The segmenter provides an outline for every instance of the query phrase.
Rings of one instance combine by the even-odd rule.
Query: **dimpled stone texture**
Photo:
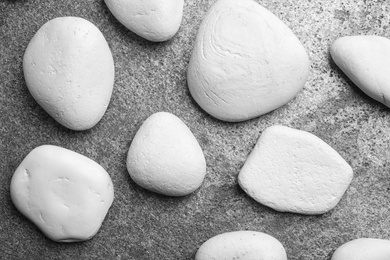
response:
[[[390,185],[388,181],[390,162],[390,116],[388,108],[368,97],[350,82],[330,59],[329,48],[336,39],[342,36],[360,34],[373,34],[389,37],[390,2],[377,0],[303,1],[262,0],[257,2],[272,12],[291,28],[307,50],[311,63],[310,75],[304,88],[297,97],[286,105],[262,117],[241,123],[224,123],[209,116],[200,109],[190,96],[186,81],[186,73],[197,30],[205,14],[215,0],[185,0],[183,21],[178,33],[172,40],[159,44],[151,43],[135,35],[117,21],[102,1],[20,1],[0,1],[0,180],[0,242],[0,254],[10,259],[192,259],[203,242],[216,235],[234,230],[252,230],[266,233],[278,239],[285,247],[289,260],[328,260],[339,246],[357,237],[370,237],[390,239],[390,220],[389,215]],[[80,132],[69,131],[57,123],[32,98],[25,85],[22,68],[23,53],[34,33],[49,19],[66,15],[83,17],[96,25],[106,38],[115,62],[115,84],[110,104],[102,120],[91,130]],[[90,241],[65,245],[51,242],[15,209],[9,195],[9,186],[12,175],[23,158],[36,146],[51,143],[80,153],[101,164],[111,176],[115,190],[115,199],[98,234]],[[237,185],[237,175],[265,127],[281,124],[313,133],[334,148],[354,168],[354,179],[338,205],[330,212],[320,216],[305,216],[276,212],[250,199]],[[203,150],[207,164],[207,174],[200,190],[184,198],[169,198],[146,191],[131,181],[126,169],[126,156],[132,139],[144,120],[150,115],[161,110],[175,114],[190,128]]]
[[[16,170],[11,180],[10,194],[15,207],[30,220],[49,238],[57,242],[77,242],[91,239],[98,231],[113,201],[114,193],[112,182],[106,171],[97,163],[82,155],[61,147],[49,145],[43,145],[36,148],[29,153]]]

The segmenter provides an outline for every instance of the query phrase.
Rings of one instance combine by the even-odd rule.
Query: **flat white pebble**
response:
[[[177,117],[171,113],[163,112],[159,112],[150,116],[142,125],[133,139],[128,152],[127,161],[127,169],[132,179],[140,186],[151,191],[170,196],[182,196],[190,194],[201,186],[206,173],[206,162],[201,147],[188,127]]]
[[[90,22],[82,18],[74,17],[59,17],[45,23],[36,33],[29,43],[24,55],[23,64],[24,75],[28,89],[36,101],[57,121],[64,126],[73,130],[85,130],[91,128],[97,124],[103,116],[108,106],[112,93],[114,81],[114,64],[112,54],[104,37],[98,28]]]
[[[206,241],[198,250],[196,254],[195,260],[232,260],[236,259],[247,260],[287,260],[286,252],[282,244],[276,239],[268,234],[252,231],[236,231],[232,232],[229,232],[218,235]]]
[[[182,19],[183,13],[184,0],[109,0],[105,0],[106,5],[119,22],[138,35],[148,40],[155,42],[162,42],[171,39],[177,32],[179,30]]]
[[[331,259],[332,260],[390,260],[390,240],[369,238],[360,238],[348,242],[344,244],[335,251]]]
[[[307,132],[283,126],[276,125],[267,128],[261,135],[255,147],[249,156],[239,174],[238,181],[242,189],[251,197],[257,201],[278,211],[305,214],[322,214],[335,207],[351,182],[353,175],[352,167],[331,147],[319,138],[312,134]]]
[[[307,54],[303,46],[294,34],[282,21],[269,11],[252,0],[218,0],[211,8],[203,20],[198,32],[188,69],[188,84],[190,92],[197,103],[207,112],[218,119],[235,122],[247,120],[262,115],[282,106],[294,98],[303,87],[308,77],[310,64]]]
[[[113,201],[114,191],[111,179],[107,172],[98,164],[85,156],[61,147],[49,145],[44,145],[36,148],[28,154],[17,169],[12,177],[10,191],[12,200],[17,209],[30,220],[49,238],[58,242],[76,242],[90,239],[97,233]]]
[[[372,98],[382,103],[388,107],[390,107],[390,75],[389,71],[390,65],[390,40],[384,37],[371,35],[360,35],[356,36],[346,36],[338,39],[331,45],[331,54],[332,58],[339,68],[347,75],[349,79],[365,93]]]

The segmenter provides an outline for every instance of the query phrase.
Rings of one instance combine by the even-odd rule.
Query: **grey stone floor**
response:
[[[173,39],[164,43],[150,43],[129,31],[115,20],[102,0],[71,1],[1,0],[0,8],[0,259],[193,259],[197,249],[206,239],[223,232],[238,230],[253,230],[265,232],[279,239],[285,247],[290,260],[329,260],[334,250],[347,241],[361,237],[390,238],[390,112],[388,108],[369,98],[348,80],[330,59],[329,48],[332,42],[340,36],[360,34],[372,34],[390,37],[390,2],[383,0],[310,0],[300,1],[282,0],[258,1],[291,27],[307,50],[311,60],[311,73],[303,91],[290,103],[264,116],[242,123],[227,123],[214,119],[201,110],[190,96],[186,81],[187,66],[199,24],[214,0],[185,0],[185,10],[181,29]],[[92,22],[103,32],[113,53],[116,70],[114,91],[109,108],[100,123],[91,130],[80,132],[70,131],[55,122],[34,100],[26,88],[22,70],[22,57],[27,44],[37,30],[48,20],[60,16],[80,16]],[[110,174],[115,187],[115,200],[98,234],[91,240],[83,243],[61,244],[50,241],[30,222],[17,211],[10,200],[9,185],[13,172],[30,150],[42,144],[55,144],[81,153],[100,163]],[[341,201],[334,210],[319,216],[307,216],[276,212],[253,201],[238,187],[236,176],[261,133],[266,127],[275,124],[280,124],[308,131],[317,135],[339,152],[354,169],[353,181]],[[169,198],[149,192],[137,186],[127,174],[125,163],[126,154],[131,141],[142,122],[151,114],[160,111],[168,111],[180,117],[194,133],[203,149],[207,162],[207,176],[201,188],[192,195],[181,198]]]

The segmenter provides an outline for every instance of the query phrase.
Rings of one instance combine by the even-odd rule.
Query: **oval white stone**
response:
[[[211,8],[204,19],[199,29],[188,69],[188,84],[190,92],[197,103],[207,112],[218,119],[235,122],[247,120],[267,113],[289,102],[303,88],[309,73],[309,60],[305,49],[290,29],[280,20],[268,10],[251,0],[219,0]]]
[[[140,186],[151,191],[170,196],[183,196],[191,193],[200,187],[206,174],[206,163],[203,153],[199,144],[190,130],[179,118],[172,114],[165,112],[159,112],[150,116],[142,125],[136,134],[130,146],[127,158],[127,169],[132,179]]]
[[[138,35],[148,40],[155,42],[162,42],[171,39],[178,31],[182,20],[183,12],[184,0],[146,0],[148,1],[140,0],[105,0],[106,5],[119,22]]]
[[[12,176],[10,191],[12,200],[17,209],[37,226],[49,238],[58,242],[74,242],[86,240],[92,238],[98,231],[113,201],[114,191],[111,179],[107,172],[98,164],[92,160],[82,155],[64,148],[50,145],[43,145],[32,150],[25,158]]]
[[[335,207],[351,182],[353,175],[352,169],[344,159],[331,147],[313,134],[283,126],[276,125],[268,128],[263,132],[240,172],[238,178],[239,186],[251,197],[257,201],[278,211],[306,214],[322,214]]]
[[[365,93],[372,98],[390,107],[390,40],[384,37],[376,36],[369,36],[362,35],[358,36],[348,36],[337,39],[331,46],[331,54],[332,58],[337,65],[350,79],[357,86]]]
[[[108,106],[112,92],[114,80],[114,63],[110,49],[104,37],[97,27],[85,19],[76,17],[60,17],[49,21],[38,30],[30,42],[25,52],[23,62],[23,69],[27,87],[34,98],[53,118],[66,127],[75,130],[85,130],[93,127],[103,116]]]
[[[252,231],[235,231],[233,232],[229,232],[218,235],[208,240],[198,249],[195,260],[208,260],[212,259],[219,260],[247,259],[276,260],[287,260],[287,256],[283,245],[276,239],[268,234]]]
[[[335,251],[331,259],[332,260],[377,260],[390,260],[390,240],[379,239],[367,238],[359,238],[361,239],[356,239],[348,242],[344,244]]]

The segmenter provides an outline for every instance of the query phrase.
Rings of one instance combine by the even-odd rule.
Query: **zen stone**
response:
[[[305,214],[322,214],[335,207],[351,182],[353,175],[352,169],[344,159],[331,147],[313,134],[279,125],[269,127],[263,132],[240,172],[238,178],[239,186],[251,197],[261,203],[278,211]]]
[[[382,103],[388,107],[390,107],[390,40],[386,38],[378,36],[362,36],[348,36],[337,39],[333,44],[331,48],[331,55],[334,61],[341,70],[347,75],[349,79],[365,93],[372,98]]]
[[[142,37],[150,41],[157,42],[165,41],[171,39],[178,31],[182,20],[184,0],[105,0],[106,5],[117,20],[130,30]]]
[[[348,242],[343,245],[336,250],[332,256],[331,260],[390,260],[390,240],[379,239],[367,238],[360,238]]]
[[[23,62],[23,70],[27,86],[34,99],[57,121],[64,126],[73,130],[85,130],[91,128],[97,124],[103,116],[108,106],[112,93],[114,81],[114,64],[112,54],[104,37],[97,27],[85,19],[76,17],[60,17],[49,21],[38,30],[30,42],[25,52]]]
[[[190,130],[179,118],[172,114],[165,112],[160,112],[152,115],[144,122],[136,134],[129,149],[127,160],[127,169],[132,179],[139,185],[144,188],[154,192],[170,196],[181,196],[189,194],[193,192],[201,186],[206,173],[206,162],[202,150],[194,136]]]
[[[267,113],[282,106],[292,100],[304,86],[309,73],[309,61],[308,56],[302,44],[290,29],[272,13],[252,0],[218,0],[207,13],[199,29],[188,69],[188,84],[190,92],[197,103],[208,113],[221,120],[235,122],[251,119]]]
[[[98,164],[85,156],[61,147],[49,145],[43,145],[32,150],[25,158],[15,172],[12,178],[10,190],[13,203],[20,212],[29,219],[49,238],[58,242],[76,242],[90,239],[97,233],[113,201],[114,191],[111,179],[107,172]]]
[[[276,239],[268,234],[252,231],[235,231],[218,235],[206,241],[198,250],[195,257],[195,260],[208,260],[212,259],[219,260],[248,259],[275,260],[287,260],[286,252],[282,244]]]

